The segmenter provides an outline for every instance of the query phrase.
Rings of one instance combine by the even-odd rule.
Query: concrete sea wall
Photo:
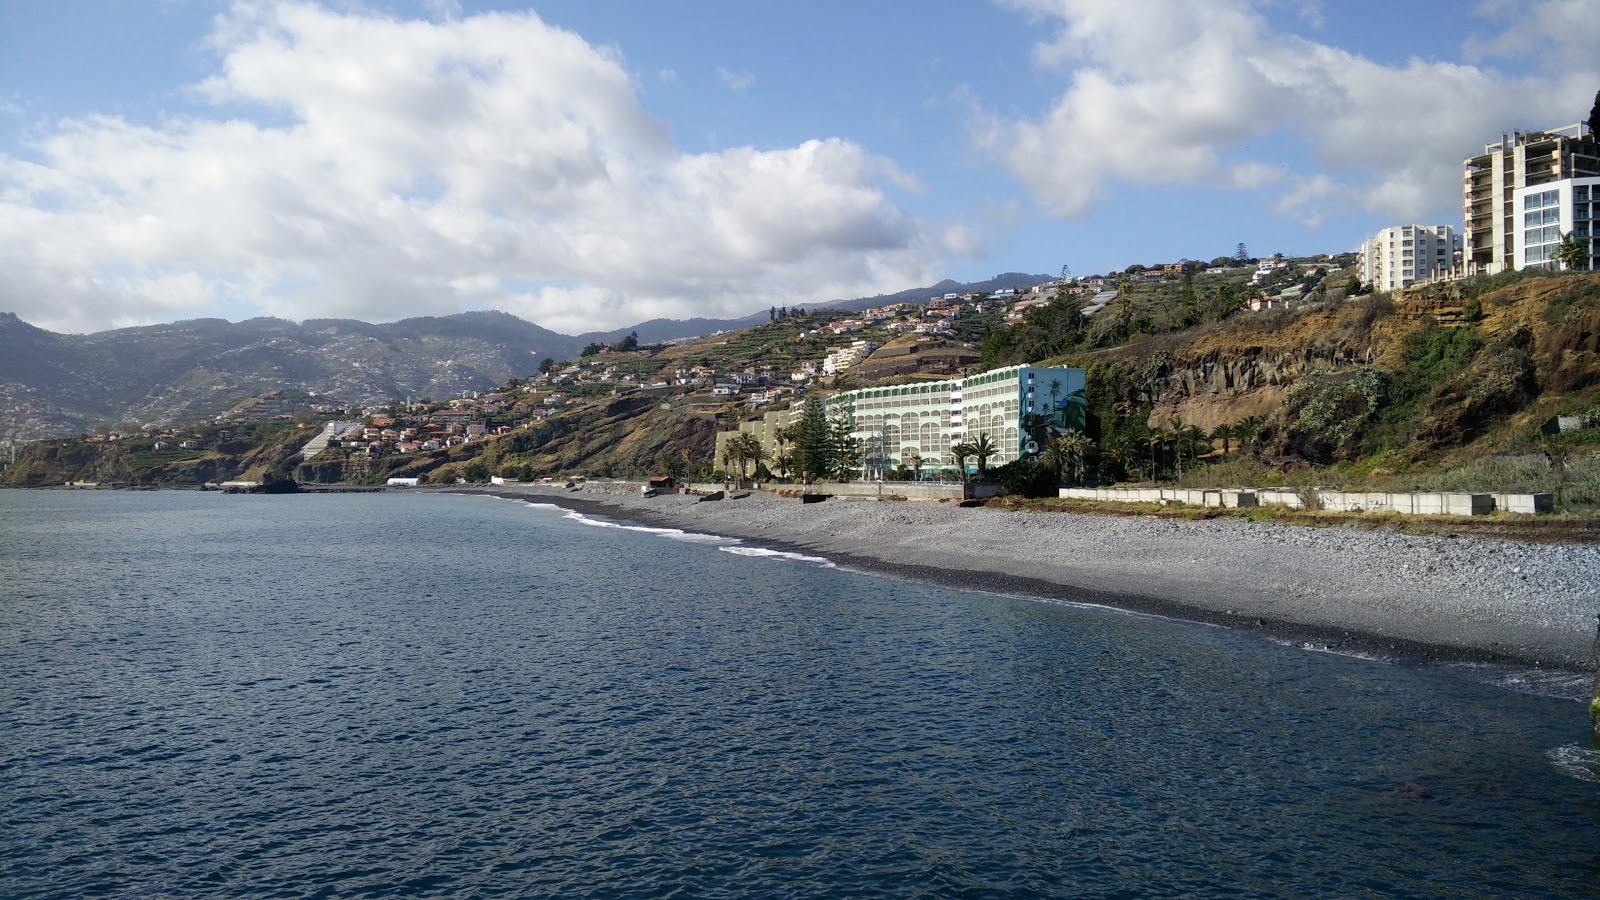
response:
[[[1322,489],[1295,490],[1281,488],[1193,489],[1171,488],[1114,488],[1062,488],[1059,497],[1102,501],[1174,504],[1215,508],[1275,506],[1293,509],[1311,508],[1352,512],[1368,511],[1391,512],[1406,515],[1445,515],[1468,516],[1486,515],[1498,511],[1528,514],[1549,512],[1554,508],[1550,494],[1443,492],[1347,492]]]

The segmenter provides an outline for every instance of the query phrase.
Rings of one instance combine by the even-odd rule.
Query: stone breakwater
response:
[[[1341,528],[1316,528],[1226,519],[1195,521],[959,507],[953,503],[838,500],[808,504],[763,493],[706,504],[684,494],[641,498],[637,484],[590,484],[580,491],[526,487],[496,493],[574,505],[601,504],[598,513],[800,549],[863,568],[967,587],[1077,599],[1268,632],[1317,646],[1420,658],[1475,660],[1588,672],[1600,603],[1600,547],[1531,544],[1494,540],[1419,536]]]

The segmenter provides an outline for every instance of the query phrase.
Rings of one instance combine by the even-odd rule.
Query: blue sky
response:
[[[1566,125],[1585,117],[1600,82],[1600,27],[1589,0],[1376,3],[1303,0],[1012,0],[952,2],[419,2],[102,2],[0,4],[0,309],[52,330],[78,332],[204,316],[387,319],[497,307],[566,333],[623,326],[651,317],[737,316],[775,304],[810,304],[1007,271],[1098,273],[1139,263],[1229,255],[1240,241],[1256,254],[1340,252],[1388,224],[1459,221],[1460,160],[1503,131]]]

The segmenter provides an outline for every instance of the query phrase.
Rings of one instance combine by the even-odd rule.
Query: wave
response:
[[[719,547],[722,551],[749,557],[778,559],[815,564],[827,568],[836,568],[835,563],[823,557],[813,556],[803,554],[760,547],[731,545]]]
[[[1582,781],[1600,784],[1600,752],[1593,747],[1576,744],[1567,744],[1548,751],[1546,755],[1557,770],[1564,774]]]
[[[679,528],[643,525],[610,521],[591,517],[577,511],[567,509],[556,504],[527,501],[520,501],[531,507],[564,511],[564,517],[588,526],[637,532],[683,542],[716,546],[720,550],[748,557],[807,563],[833,569],[836,565],[826,558],[762,547],[746,545],[742,539],[721,535],[688,531]]]

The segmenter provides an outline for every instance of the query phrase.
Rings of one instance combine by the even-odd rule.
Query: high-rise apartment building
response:
[[[1560,247],[1568,235],[1578,242],[1584,252],[1574,268],[1592,271],[1600,269],[1600,177],[1575,177],[1519,189],[1514,196],[1514,206],[1520,217],[1521,229],[1515,251],[1515,266],[1519,269],[1531,267],[1562,268]]]
[[[1461,238],[1450,225],[1406,225],[1386,228],[1363,242],[1360,252],[1360,279],[1377,290],[1389,292],[1415,284],[1454,275],[1460,263]]]
[[[1500,141],[1486,145],[1482,154],[1464,160],[1464,268],[1466,274],[1494,274],[1519,267],[1519,245],[1525,236],[1525,212],[1518,204],[1518,192],[1570,179],[1600,176],[1600,141],[1580,124],[1554,130],[1503,135]],[[1541,244],[1545,225],[1540,225]]]

